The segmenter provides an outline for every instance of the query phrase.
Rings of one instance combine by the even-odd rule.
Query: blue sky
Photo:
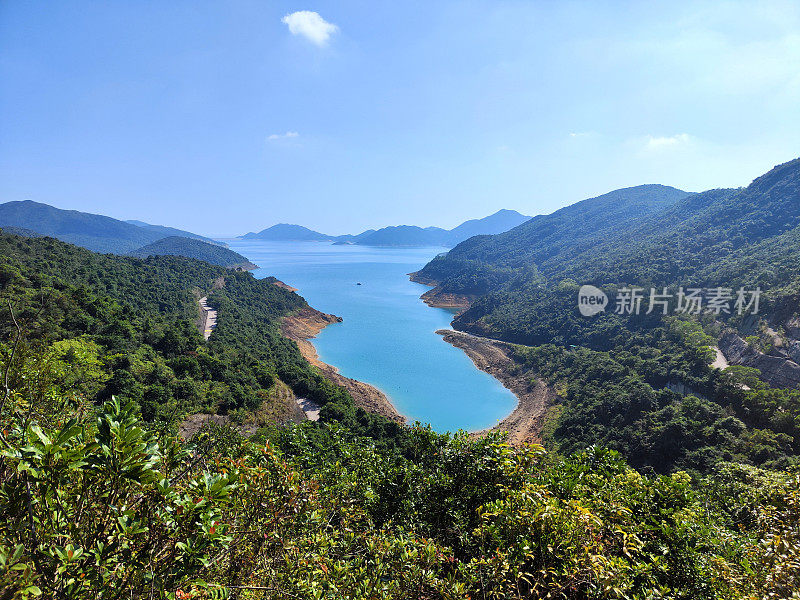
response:
[[[800,6],[795,2],[416,2],[118,1],[102,1],[0,2],[0,201],[30,199],[58,206],[182,227],[206,234],[239,234],[281,222],[298,223],[334,234],[393,224],[451,226],[505,207],[536,215],[623,186],[658,182],[690,190],[744,185],[770,167],[800,155]]]

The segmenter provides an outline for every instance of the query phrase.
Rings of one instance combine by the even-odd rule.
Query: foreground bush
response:
[[[62,418],[46,429],[25,420],[25,412],[11,410],[4,429],[0,497],[0,579],[4,598],[195,598],[218,597],[263,598],[796,598],[800,571],[800,480],[795,476],[729,464],[708,480],[692,483],[686,474],[648,478],[627,467],[616,453],[593,448],[568,460],[559,460],[535,446],[516,452],[496,437],[480,440],[436,435],[426,429],[412,429],[404,454],[386,452],[338,427],[306,425],[265,433],[274,441],[248,442],[225,430],[206,431],[190,445],[146,431],[132,404],[113,400],[90,417],[64,403]],[[18,396],[5,407],[24,406]]]

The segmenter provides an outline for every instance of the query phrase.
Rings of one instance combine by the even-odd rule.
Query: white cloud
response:
[[[268,136],[267,140],[277,140],[295,138],[299,137],[299,133],[295,131],[288,131],[282,134],[272,134]]]
[[[288,26],[290,33],[304,37],[311,42],[318,46],[322,46],[326,45],[331,35],[339,30],[338,26],[326,21],[316,12],[304,10],[288,14],[282,18],[282,22]]]
[[[658,150],[664,148],[668,148],[686,145],[692,141],[692,137],[685,133],[682,133],[671,136],[661,137],[647,136],[645,142],[645,149],[650,150]]]

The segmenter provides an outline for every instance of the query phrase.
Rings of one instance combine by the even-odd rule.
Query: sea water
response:
[[[451,310],[427,307],[418,297],[429,288],[409,281],[408,273],[418,270],[445,248],[376,248],[353,245],[337,245],[327,242],[270,242],[251,240],[225,240],[233,250],[242,254],[261,267],[252,273],[257,277],[273,276],[298,290],[313,308],[342,317],[344,322],[328,326],[312,341],[322,361],[337,367],[342,375],[371,384],[386,394],[398,411],[412,421],[428,422],[436,431],[477,430],[495,425],[513,410],[517,399],[493,377],[477,369],[465,353],[445,342],[435,331],[449,327],[454,314]]]

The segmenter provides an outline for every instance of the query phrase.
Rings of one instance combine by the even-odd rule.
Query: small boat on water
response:
[[[357,282],[357,284],[355,285],[361,286],[362,284],[361,282]]]

